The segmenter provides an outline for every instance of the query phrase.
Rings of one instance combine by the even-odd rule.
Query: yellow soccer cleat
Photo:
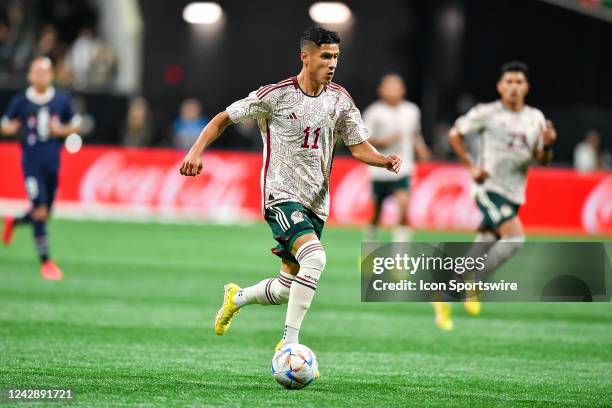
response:
[[[481,313],[482,305],[480,301],[475,297],[470,299],[469,299],[464,302],[464,307],[468,314],[472,316],[476,316],[480,314]]]
[[[482,305],[479,299],[479,295],[480,291],[476,290],[466,290],[465,293],[464,303],[464,307],[468,314],[472,316],[476,316],[481,313]],[[468,280],[465,281],[473,284],[474,280],[472,279]]]
[[[435,312],[435,321],[438,328],[445,331],[450,331],[454,329],[454,324],[451,318],[451,304],[446,302],[432,302]]]
[[[241,288],[237,285],[233,283],[224,285],[224,298],[223,303],[216,315],[214,325],[215,334],[220,335],[224,335],[230,327],[233,317],[240,312],[240,308],[235,306],[233,300],[234,296]]]

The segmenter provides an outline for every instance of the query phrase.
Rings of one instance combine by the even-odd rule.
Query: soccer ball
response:
[[[272,359],[271,370],[273,376],[279,384],[288,389],[301,389],[313,382],[318,375],[318,365],[317,358],[310,348],[304,345],[295,343],[282,346],[274,355]]]

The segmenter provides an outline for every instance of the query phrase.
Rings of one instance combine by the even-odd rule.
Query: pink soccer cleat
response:
[[[60,268],[51,260],[46,260],[41,266],[41,274],[44,279],[49,280],[63,280],[63,274]]]

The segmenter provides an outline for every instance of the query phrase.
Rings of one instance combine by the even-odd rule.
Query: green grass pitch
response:
[[[0,248],[0,388],[73,388],[77,398],[66,406],[218,406],[222,407],[457,406],[612,406],[612,304],[486,303],[481,317],[469,317],[458,304],[454,305],[456,330],[447,334],[435,328],[430,304],[423,303],[360,304],[358,261],[361,231],[345,228],[326,228],[323,238],[329,260],[313,304],[303,326],[301,342],[311,347],[319,357],[322,379],[301,391],[287,391],[278,386],[269,373],[273,349],[282,334],[285,306],[251,306],[242,311],[226,336],[214,336],[211,323],[222,298],[222,285],[230,280],[244,286],[277,274],[280,262],[268,252],[273,243],[267,225],[233,226],[144,224],[56,220],[50,225],[52,253],[65,272],[64,282],[44,282],[39,276],[29,227],[18,230],[11,248]],[[469,234],[418,233],[416,240],[470,240]],[[57,407],[63,404],[51,401],[48,406]]]

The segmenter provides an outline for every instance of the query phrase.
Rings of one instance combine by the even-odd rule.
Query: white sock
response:
[[[503,237],[493,245],[491,249],[487,253],[487,257],[484,270],[481,273],[480,279],[482,279],[489,274],[496,270],[499,266],[509,259],[516,251],[522,247],[525,240],[525,236],[515,236],[511,237]]]
[[[364,241],[367,242],[376,242],[378,230],[377,226],[371,224],[366,227],[364,234]]]
[[[296,259],[300,265],[300,269],[291,286],[288,303],[283,344],[287,344],[299,342],[298,337],[302,322],[309,308],[315,293],[318,282],[326,262],[326,255],[323,247],[318,240],[313,240],[302,245],[295,255]]]
[[[283,344],[286,344],[299,343],[299,329],[298,329],[285,325],[285,329],[283,337]]]
[[[496,235],[491,232],[478,232],[473,242],[473,243],[465,257],[476,258],[482,256],[490,250],[497,241]]]
[[[287,303],[289,296],[290,288],[294,278],[291,274],[280,271],[279,277],[266,279],[252,286],[242,289],[236,293],[233,300],[235,305],[239,307],[250,304],[275,305]]]
[[[410,242],[412,238],[412,230],[410,227],[404,226],[398,226],[393,229],[392,238],[394,242]]]

